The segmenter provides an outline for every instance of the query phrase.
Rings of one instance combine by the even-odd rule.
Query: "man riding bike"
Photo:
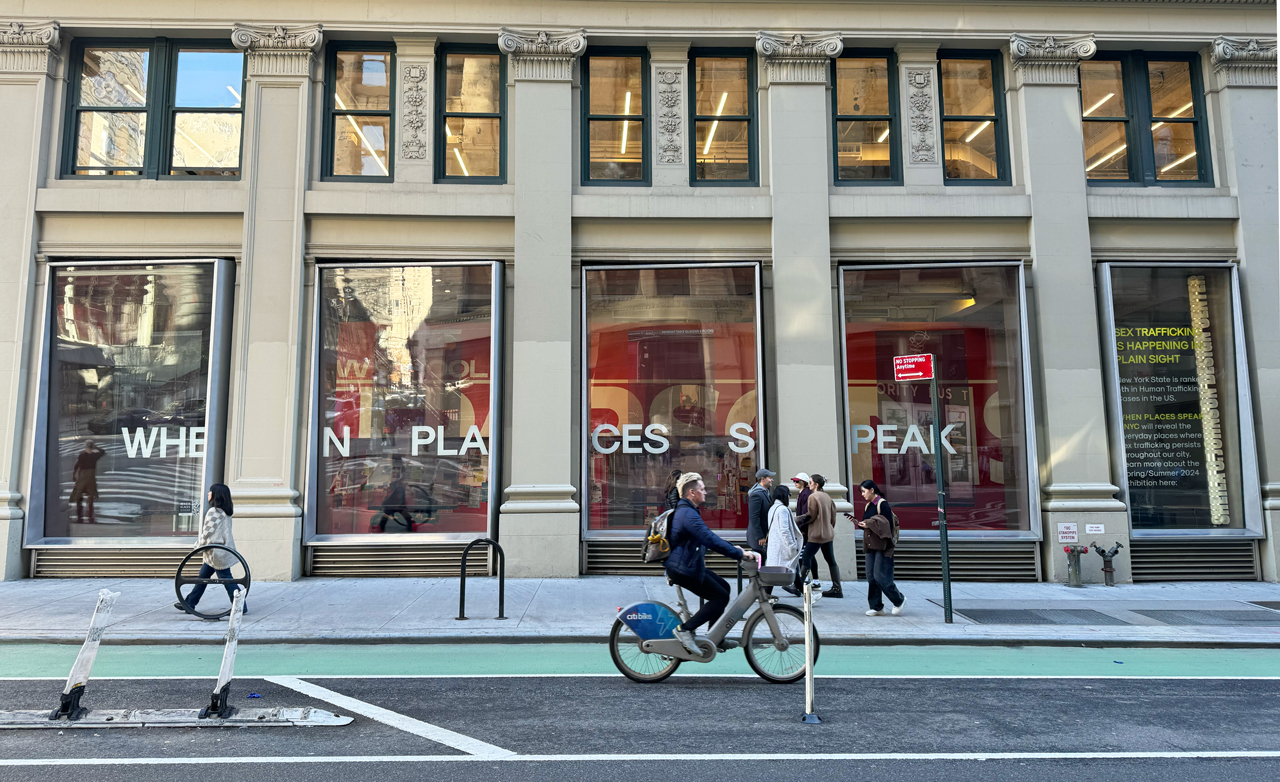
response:
[[[706,500],[705,486],[699,474],[690,472],[680,476],[676,487],[680,497],[673,516],[669,538],[671,551],[665,565],[669,581],[703,598],[705,603],[689,620],[677,626],[673,634],[691,654],[702,656],[702,652],[695,642],[694,631],[703,624],[712,624],[722,615],[730,600],[730,587],[725,579],[705,567],[705,552],[709,548],[737,561],[749,558],[759,561],[758,554],[730,544],[707,528],[697,510]]]

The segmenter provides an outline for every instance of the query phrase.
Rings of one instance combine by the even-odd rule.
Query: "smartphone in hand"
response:
[[[846,518],[850,520],[854,520],[855,517],[850,513],[846,512],[842,514],[846,517]]]

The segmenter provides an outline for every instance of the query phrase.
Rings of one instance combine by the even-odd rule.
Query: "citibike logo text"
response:
[[[632,612],[627,614],[625,618],[632,621],[643,620],[653,620],[654,618],[652,614],[646,613]]]

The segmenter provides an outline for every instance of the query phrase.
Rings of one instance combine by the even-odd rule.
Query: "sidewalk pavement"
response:
[[[1210,646],[1280,647],[1280,584],[1253,582],[1165,583],[1072,589],[1060,584],[962,583],[953,584],[954,624],[944,624],[940,582],[898,582],[907,599],[903,615],[866,617],[865,582],[844,582],[845,599],[823,599],[815,605],[815,625],[825,643],[868,644],[934,644]],[[308,578],[293,582],[254,582],[241,632],[241,643],[605,642],[619,607],[645,599],[675,605],[674,590],[660,577],[591,577],[572,579],[508,579],[504,621],[497,620],[497,579],[468,578],[466,621],[458,621],[458,580],[454,578]],[[103,642],[155,644],[222,643],[226,622],[203,621],[174,609],[173,581],[153,579],[71,579],[0,582],[0,643],[27,642],[82,643],[99,589],[121,592]],[[215,613],[227,606],[225,593],[210,587],[200,607]],[[784,595],[784,602],[799,606],[803,602]]]

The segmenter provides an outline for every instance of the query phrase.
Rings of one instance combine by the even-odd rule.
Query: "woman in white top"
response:
[[[790,491],[785,485],[777,485],[772,492],[773,503],[768,512],[768,526],[766,564],[770,566],[780,566],[795,570],[802,548],[803,540],[793,514],[789,507]]]
[[[200,525],[196,547],[216,544],[235,549],[231,518],[234,510],[229,488],[223,484],[212,484],[208,494],[209,507]],[[203,562],[197,578],[208,579],[216,573],[219,579],[228,580],[232,579],[231,567],[239,562],[231,552],[219,549],[211,549],[202,554]],[[200,583],[195,586],[185,600],[186,606],[181,600],[173,605],[180,610],[188,612],[196,606],[203,595],[207,584]],[[239,585],[227,583],[225,587],[229,596],[233,600]],[[248,614],[247,602],[243,607],[243,613]]]

